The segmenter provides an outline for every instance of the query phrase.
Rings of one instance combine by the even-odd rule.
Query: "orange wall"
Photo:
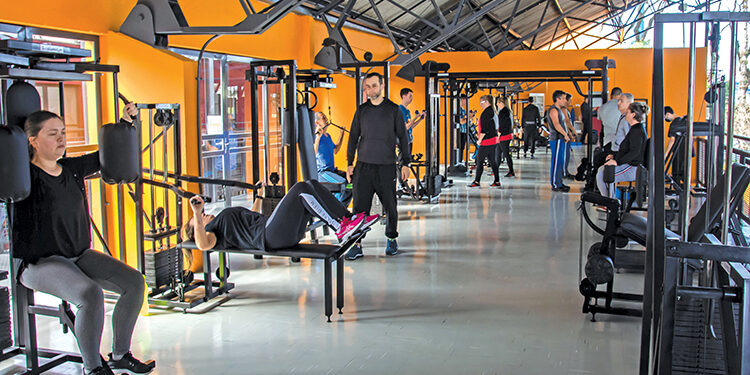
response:
[[[196,86],[194,76],[197,66],[196,62],[168,51],[155,49],[117,33],[111,32],[101,36],[101,62],[119,65],[121,70],[119,85],[120,92],[131,100],[141,103],[181,103],[180,129],[181,134],[182,165],[187,167],[186,173],[197,171],[198,154],[196,124]],[[133,265],[137,264],[135,237],[135,207],[132,200],[125,194],[126,239],[127,259],[129,264]],[[103,82],[103,115],[106,122],[113,121],[113,97],[110,80],[106,78]],[[108,213],[110,223],[116,223],[117,214],[114,193],[115,186],[108,186],[108,200],[111,204]],[[160,170],[163,151],[160,143],[153,149],[157,160],[154,167]],[[119,251],[115,240],[117,236],[115,225],[110,224],[110,247]],[[147,142],[148,111],[141,112],[143,126],[144,142]],[[157,189],[157,206],[164,206],[161,189]],[[174,195],[170,193],[170,207],[175,207]],[[150,189],[144,188],[144,200],[149,198]],[[171,164],[174,160],[174,155],[170,152],[168,157]],[[171,226],[179,225],[172,217]],[[187,213],[188,205],[185,203],[183,213]],[[173,143],[168,143],[168,150],[173,149]],[[150,216],[150,207],[143,207]],[[155,134],[161,130],[156,127]],[[144,167],[150,166],[144,161]],[[192,188],[197,192],[197,187]]]

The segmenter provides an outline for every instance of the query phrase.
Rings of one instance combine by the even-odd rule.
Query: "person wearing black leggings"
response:
[[[362,214],[353,215],[324,187],[318,181],[311,180],[296,183],[287,193],[268,218],[259,213],[263,198],[257,198],[251,210],[244,207],[233,207],[222,210],[218,215],[208,215],[203,212],[204,201],[198,196],[194,196],[190,201],[194,215],[183,228],[183,237],[194,241],[200,250],[221,249],[254,249],[277,250],[296,246],[304,236],[308,222],[313,217],[319,218],[335,230],[340,242],[344,242],[359,229],[369,226],[378,220],[378,215],[366,217]]]
[[[510,150],[510,144],[513,138],[512,125],[512,121],[510,109],[509,98],[501,96],[498,96],[496,102],[498,110],[498,128],[499,134],[498,143],[498,164],[501,164],[499,160],[503,159],[507,161],[509,171],[504,177],[515,177],[513,163]]]
[[[77,310],[73,331],[81,354],[85,374],[112,375],[112,368],[139,373],[149,373],[155,366],[154,362],[142,363],[130,353],[131,337],[143,303],[145,282],[140,272],[110,256],[91,249],[90,220],[84,178],[100,170],[98,151],[79,157],[63,158],[66,148],[65,124],[59,115],[46,111],[39,111],[31,114],[25,119],[24,128],[29,141],[31,192],[27,198],[15,203],[12,226],[14,257],[20,261],[17,276],[19,282],[27,288],[56,296],[76,306]],[[113,338],[112,351],[107,362],[101,357],[100,350],[105,314],[103,289],[120,294],[112,315]],[[128,122],[137,113],[134,104],[127,104],[123,112],[123,121]]]
[[[479,187],[481,178],[483,172],[485,159],[489,160],[490,166],[494,174],[494,182],[489,186],[496,187],[500,187],[499,174],[499,170],[497,164],[497,142],[496,117],[492,103],[493,101],[492,96],[485,95],[480,98],[479,104],[483,111],[480,116],[478,127],[479,150],[476,160],[476,175],[474,180],[468,187]]]

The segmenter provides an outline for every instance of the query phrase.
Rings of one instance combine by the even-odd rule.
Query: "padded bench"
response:
[[[344,300],[344,254],[356,243],[362,239],[371,228],[367,228],[352,235],[349,240],[339,245],[317,244],[300,244],[292,248],[272,250],[248,249],[213,249],[204,251],[204,275],[210,278],[211,268],[209,253],[214,252],[225,254],[242,254],[258,256],[273,256],[278,257],[314,259],[324,261],[325,315],[330,323],[333,308],[332,293],[332,263],[336,260],[337,272],[336,283],[337,289],[336,304],[339,314],[343,314]],[[186,241],[179,244],[182,249],[199,249],[193,241]]]

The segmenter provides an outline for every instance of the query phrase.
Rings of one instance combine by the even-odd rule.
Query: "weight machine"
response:
[[[22,354],[26,357],[25,374],[41,374],[67,362],[82,363],[80,354],[38,347],[36,324],[36,316],[45,316],[58,318],[64,333],[74,325],[75,316],[67,302],[63,301],[57,307],[38,305],[34,300],[34,291],[25,287],[17,281],[17,269],[13,254],[13,240],[9,238],[9,270],[0,272],[0,279],[9,279],[10,291],[6,288],[0,288],[0,349],[0,360],[5,360]],[[64,82],[88,82],[94,79],[92,73],[108,73],[112,75],[114,98],[118,97],[118,79],[119,67],[115,65],[107,65],[84,61],[76,61],[92,57],[90,50],[38,43],[22,40],[1,40],[0,45],[0,120],[7,120],[9,110],[5,107],[8,96],[9,81],[39,81],[54,82],[58,84],[60,116],[64,118]],[[124,227],[122,188],[117,186],[116,205],[119,211],[118,224],[120,228]],[[4,202],[7,210],[8,228],[12,228],[13,202]],[[104,238],[96,225],[92,220],[92,226],[108,252],[106,241],[106,226]],[[124,234],[119,236],[120,246],[120,259],[125,261],[124,246]],[[119,115],[118,104],[115,99],[114,108],[116,122]],[[48,359],[43,363],[39,363],[41,358]],[[102,197],[105,188],[102,183]],[[9,124],[19,126],[24,124]]]
[[[734,116],[737,61],[736,59],[738,24],[750,22],[750,13],[732,12],[706,12],[687,14],[658,14],[654,16],[653,99],[652,134],[649,191],[643,312],[641,338],[640,374],[706,373],[746,374],[750,372],[750,294],[746,292],[750,286],[750,274],[746,267],[750,259],[746,246],[737,246],[730,230],[730,206],[735,120]],[[694,126],[693,103],[695,84],[696,28],[703,24],[710,30],[720,30],[722,26],[729,26],[731,47],[726,122],[726,142],[723,161],[722,168],[716,171],[724,170],[723,215],[719,236],[706,235],[698,242],[688,240],[686,224],[681,226],[678,240],[668,238],[664,230],[665,209],[664,158],[664,81],[664,25],[673,23],[690,25],[690,61],[688,89],[688,119],[686,139],[692,140]],[[685,265],[690,260],[703,261],[705,272],[697,281],[686,276]],[[686,142],[686,166],[692,166],[692,142]],[[693,168],[685,168],[685,191],[689,191]],[[690,200],[685,198],[686,205],[681,213],[681,223],[687,222]],[[716,48],[712,53],[712,65],[719,56]],[[711,84],[716,82],[715,76],[710,78]],[[721,119],[714,113],[712,119]]]

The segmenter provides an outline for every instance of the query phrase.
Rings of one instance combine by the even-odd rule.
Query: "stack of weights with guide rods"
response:
[[[275,171],[268,177],[272,185],[264,187],[264,198],[262,202],[261,211],[262,215],[270,216],[276,207],[284,196],[284,191],[283,186],[277,185],[280,180],[280,176]]]
[[[140,149],[139,135],[135,126],[120,122],[115,124],[107,124],[100,127],[99,135],[101,172],[103,181],[109,184],[124,184],[137,182],[141,174],[139,169]],[[158,288],[162,286],[171,285],[181,279],[182,271],[182,256],[180,251],[177,247],[158,251],[154,249],[145,252],[144,271],[147,284],[152,288]],[[155,221],[152,225],[157,225]]]

